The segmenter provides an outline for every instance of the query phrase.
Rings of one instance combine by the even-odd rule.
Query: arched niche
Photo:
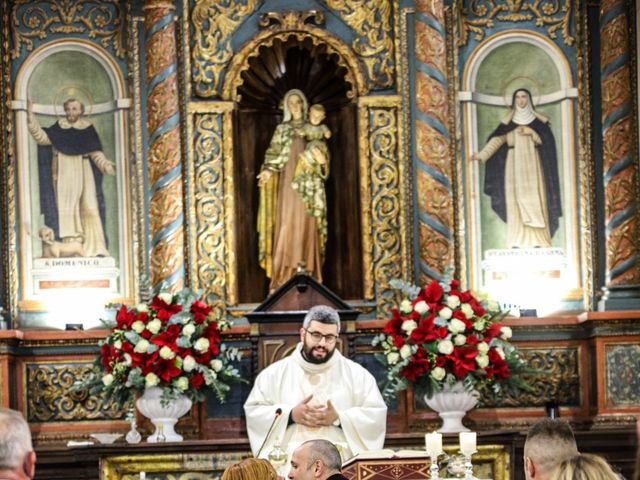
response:
[[[322,282],[344,299],[363,299],[362,246],[362,220],[360,198],[360,179],[357,130],[358,126],[357,97],[362,93],[364,84],[354,58],[340,51],[341,47],[334,38],[322,33],[287,32],[276,35],[266,33],[248,44],[238,53],[227,74],[222,96],[235,101],[233,137],[234,177],[235,184],[236,252],[239,303],[250,303],[262,301],[268,292],[268,278],[258,264],[256,223],[259,193],[256,180],[273,132],[282,119],[281,101],[287,91],[296,87],[304,92],[310,104],[319,103],[327,109],[326,123],[333,133],[328,143],[331,156],[330,174],[326,184],[328,207],[328,235]]]

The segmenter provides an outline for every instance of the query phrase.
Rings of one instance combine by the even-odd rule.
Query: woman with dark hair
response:
[[[516,89],[512,99],[512,109],[490,136],[487,144],[480,152],[472,155],[471,160],[480,160],[486,163],[484,192],[491,197],[492,208],[507,225],[507,247],[550,247],[552,238],[556,232],[562,212],[560,187],[555,140],[551,130],[548,119],[534,110],[530,92],[525,89]]]

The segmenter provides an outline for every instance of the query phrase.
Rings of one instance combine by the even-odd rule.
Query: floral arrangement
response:
[[[382,387],[384,397],[388,400],[395,397],[396,392],[406,389],[410,382],[418,392],[431,396],[434,392],[441,391],[445,384],[452,385],[460,380],[467,390],[488,390],[496,395],[502,392],[514,392],[520,389],[530,390],[530,386],[519,376],[527,370],[513,345],[509,343],[512,333],[510,328],[499,323],[507,314],[500,312],[497,302],[490,302],[486,307],[468,291],[461,291],[457,279],[443,285],[434,280],[424,288],[408,287],[401,282],[394,283],[414,298],[402,300],[399,308],[392,309],[392,317],[386,324],[382,333],[374,338],[373,345],[382,347],[383,353],[376,356],[387,367],[387,375]]]
[[[163,291],[154,296],[150,303],[142,303],[132,308],[122,305],[115,315],[115,322],[102,320],[103,324],[111,331],[101,343],[100,352],[94,363],[92,373],[75,388],[90,388],[90,393],[107,392],[120,405],[130,401],[135,392],[140,394],[148,387],[159,387],[163,390],[162,398],[167,401],[182,394],[196,401],[204,400],[206,388],[213,391],[221,402],[230,390],[229,382],[241,379],[232,362],[240,359],[240,354],[236,348],[228,348],[221,342],[220,333],[231,325],[226,320],[213,318],[211,314],[212,307],[203,301],[192,291],[186,289],[176,294]]]

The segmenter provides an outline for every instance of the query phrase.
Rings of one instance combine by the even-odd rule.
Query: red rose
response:
[[[444,293],[443,287],[439,284],[437,280],[432,280],[428,286],[424,288],[422,293],[427,303],[431,304],[440,302]]]
[[[501,331],[502,325],[498,323],[493,323],[484,331],[485,340],[490,340],[490,339],[498,337],[501,333]]]
[[[471,334],[466,337],[466,344],[471,345],[478,345],[479,341],[476,335],[475,334]]]
[[[441,355],[437,355],[435,361],[436,366],[441,367],[445,367],[446,363],[446,359],[445,357]]]
[[[397,308],[392,308],[391,312],[393,317],[384,325],[383,332],[394,337],[400,333],[403,320]]]
[[[190,383],[193,387],[197,389],[201,387],[203,385],[204,381],[204,377],[202,373],[198,372],[197,372],[192,375],[190,379]]]
[[[170,305],[160,298],[161,297],[155,296],[150,306],[154,309],[157,310],[156,314],[156,318],[157,318],[164,322],[169,319],[173,315],[182,311],[182,305],[178,304],[172,304]]]
[[[405,338],[401,336],[396,336],[394,339],[394,344],[399,350],[405,343]]]
[[[399,374],[408,380],[414,382],[421,376],[429,371],[430,365],[428,358],[426,358],[426,351],[421,347],[410,357],[410,363],[402,369],[400,370]]]
[[[212,307],[200,300],[196,300],[196,301],[192,303],[190,310],[194,317],[194,321],[196,324],[200,324],[204,322],[211,311]]]
[[[434,320],[432,316],[424,318],[420,321],[418,325],[411,333],[410,337],[411,341],[415,344],[421,344],[426,342],[431,341],[436,339]]]
[[[175,324],[173,324],[168,326],[164,332],[161,332],[152,339],[151,342],[152,343],[159,346],[166,346],[172,349],[172,351],[176,351],[177,347],[176,342],[177,338],[181,332],[181,327]]]
[[[469,347],[455,347],[453,352],[447,358],[453,363],[453,372],[456,377],[461,379],[465,377],[467,373],[476,370],[476,365],[475,358],[478,354],[477,348]]]
[[[122,305],[118,311],[116,315],[116,320],[117,328],[126,330],[131,328],[131,324],[135,321],[135,312],[127,310],[126,306]]]
[[[449,331],[447,327],[443,326],[439,327],[438,327],[435,332],[437,337],[443,339],[447,337],[449,333]]]

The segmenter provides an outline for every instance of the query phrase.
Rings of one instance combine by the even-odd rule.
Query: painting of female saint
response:
[[[531,94],[527,89],[519,88],[513,93],[511,110],[493,132],[484,148],[471,156],[471,160],[480,160],[486,164],[484,188],[484,193],[490,197],[492,210],[506,223],[507,229],[506,243],[508,247],[530,248],[535,247],[552,247],[552,238],[557,230],[562,213],[560,184],[555,140],[548,119],[535,111]]]
[[[38,165],[40,208],[45,224],[40,230],[40,237],[43,243],[42,254],[43,258],[67,256],[109,257],[106,234],[105,204],[102,186],[103,174],[115,176],[115,164],[107,159],[103,151],[101,141],[93,125],[84,118],[85,105],[77,98],[69,98],[63,103],[65,115],[49,127],[41,127],[34,114],[32,100],[28,99],[27,116],[28,129],[38,146]]]
[[[326,141],[332,134],[323,122],[325,113],[322,106],[314,105],[309,109],[306,97],[301,90],[293,89],[285,94],[283,103],[284,113],[283,121],[277,126],[265,155],[265,159],[258,177],[258,184],[260,191],[257,227],[259,238],[259,263],[271,280],[270,291],[274,290],[284,283],[302,267],[319,281],[322,281],[322,272],[327,234],[327,218],[326,197],[324,185],[329,173],[329,156]]]

